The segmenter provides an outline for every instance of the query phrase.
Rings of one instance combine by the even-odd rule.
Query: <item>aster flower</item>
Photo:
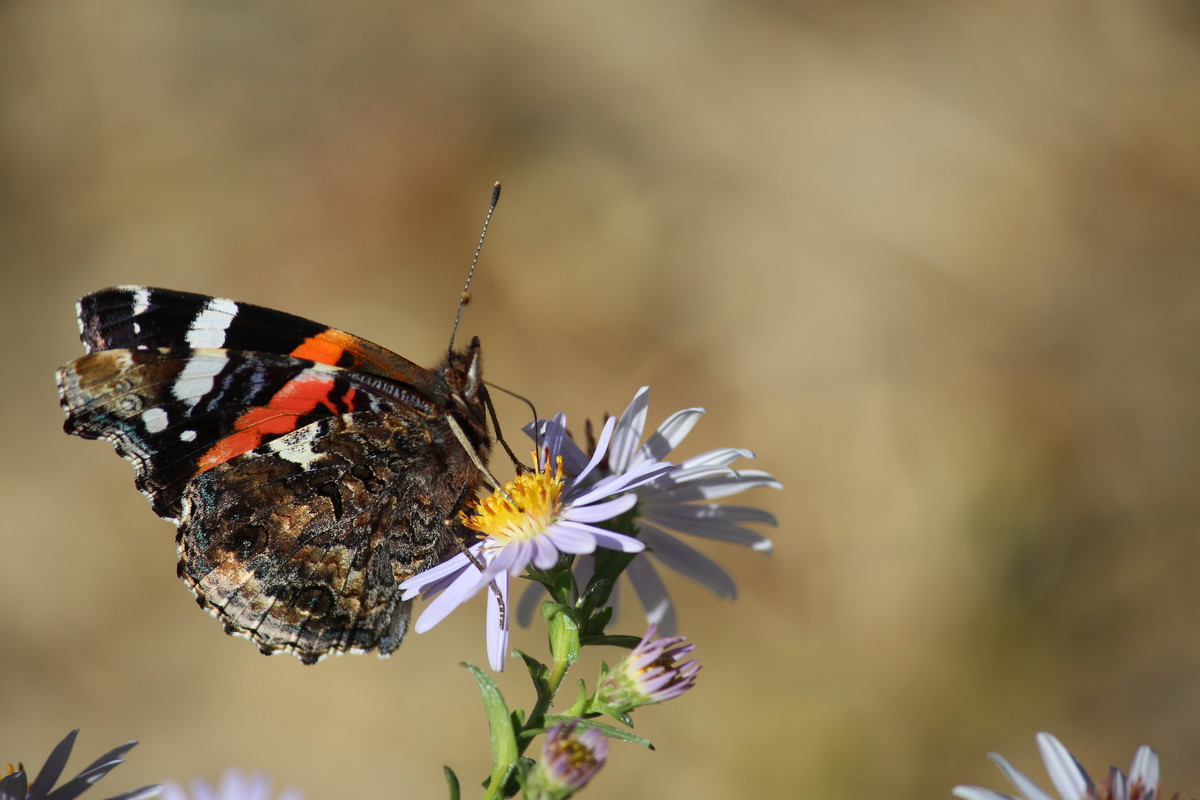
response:
[[[642,541],[595,526],[629,511],[637,501],[629,491],[665,473],[673,465],[645,460],[624,471],[595,479],[592,472],[605,454],[616,422],[605,425],[593,457],[572,477],[564,478],[560,450],[567,439],[560,420],[548,424],[542,455],[538,459],[538,471],[515,478],[500,491],[473,504],[475,513],[461,517],[464,524],[482,535],[482,540],[463,552],[401,583],[402,599],[437,594],[413,626],[419,634],[430,629],[477,592],[490,584],[487,607],[487,640],[490,666],[501,672],[507,648],[508,624],[502,609],[508,609],[508,579],[531,566],[543,570],[557,565],[560,553],[587,554],[599,547],[634,553],[644,548]]]
[[[543,745],[541,759],[532,770],[524,796],[538,800],[559,800],[566,798],[586,785],[604,765],[607,757],[608,745],[606,740],[597,728],[588,728],[577,734],[578,719],[555,725],[548,730]]]
[[[79,774],[56,789],[51,789],[62,773],[79,732],[77,729],[68,734],[52,751],[36,778],[30,785],[23,767],[9,773],[0,778],[0,800],[73,800],[123,762],[123,756],[136,746],[137,741],[131,741],[112,749],[83,769]],[[162,786],[152,785],[114,796],[108,800],[138,800],[157,796],[162,790]]]
[[[1036,740],[1046,769],[1055,788],[1064,800],[1154,800],[1161,795],[1158,757],[1151,748],[1142,745],[1136,752],[1127,778],[1117,768],[1110,768],[1109,774],[1097,787],[1083,768],[1054,736],[1045,732],[1037,734]],[[999,755],[993,753],[989,755],[1019,792],[1019,797],[1025,800],[1055,800],[1052,796],[1043,790]],[[1018,800],[1012,796],[979,787],[960,786],[953,788],[953,794],[963,800]]]
[[[269,800],[272,796],[272,783],[269,777],[261,773],[246,774],[236,767],[230,767],[222,776],[219,785],[215,786],[201,779],[192,780],[190,793],[177,783],[165,782],[163,800]],[[303,800],[303,795],[297,789],[288,789],[279,795],[277,800]]]
[[[682,663],[677,663],[694,650],[694,644],[684,644],[686,637],[668,637],[655,639],[656,629],[652,624],[638,645],[610,672],[603,677],[598,687],[595,700],[596,706],[619,717],[636,707],[658,703],[680,696],[693,686],[701,665],[695,658]]]
[[[646,558],[635,558],[625,570],[648,618],[665,635],[674,635],[677,628],[675,611],[654,562],[663,565],[703,585],[720,598],[736,598],[736,585],[727,570],[679,538],[679,534],[734,543],[770,554],[772,541],[745,526],[749,524],[777,525],[777,519],[767,511],[751,507],[716,504],[710,501],[762,486],[782,488],[782,484],[764,471],[730,469],[739,458],[754,458],[752,451],[723,447],[680,462],[670,472],[636,488],[637,506],[634,522],[646,546]],[[650,395],[649,387],[640,388],[617,422],[607,456],[592,473],[594,480],[633,469],[642,463],[662,460],[680,444],[706,410],[692,407],[672,414],[642,443]],[[575,474],[589,457],[570,439],[561,446],[567,474]],[[517,616],[527,625],[544,591],[533,583],[522,597]],[[588,558],[582,558],[576,567],[577,580],[583,586],[592,572]],[[545,419],[525,428],[526,434],[539,438],[549,433]]]

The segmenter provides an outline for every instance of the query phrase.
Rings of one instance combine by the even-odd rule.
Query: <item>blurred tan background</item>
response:
[[[484,720],[474,683],[456,662],[484,662],[481,601],[388,659],[346,657],[307,667],[225,636],[174,577],[173,529],[154,516],[109,446],[63,436],[52,370],[80,353],[72,304],[81,293],[115,283],[149,283],[263,303],[354,331],[426,364],[441,353],[493,180],[505,185],[463,331],[483,337],[489,377],[579,421],[622,408],[639,384],[653,384],[652,422],[690,404],[710,409],[681,456],[720,446],[749,447],[788,487],[746,497],[781,517],[771,558],[715,544],[703,548],[735,573],[743,595],[731,605],[677,579],[670,586],[705,667],[694,694],[636,717],[657,753],[617,743],[593,797],[946,797],[956,782],[1006,786],[984,754],[997,749],[1046,784],[1032,736],[1055,731],[1097,777],[1147,742],[1164,758],[1165,789],[1200,794],[1200,599],[1197,595],[1200,435],[1200,13],[1191,2],[1019,0],[1003,3],[421,3],[33,2],[0,5],[0,225],[4,386],[0,472],[0,759],[36,766],[69,728],[84,728],[73,768],[129,737],[143,741],[96,797],[166,777],[215,776],[229,764],[262,769],[313,797],[444,797],[440,765],[456,767],[470,796],[487,769]],[[528,707],[527,681],[513,668],[501,681],[514,706]],[[542,655],[541,639],[525,630],[512,643]],[[514,432],[525,411],[509,402],[501,410]]]

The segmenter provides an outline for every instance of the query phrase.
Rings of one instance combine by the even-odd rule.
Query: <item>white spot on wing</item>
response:
[[[182,441],[191,442],[195,440],[197,435],[194,430],[183,430],[179,435],[179,437]]]
[[[166,428],[168,424],[168,414],[161,408],[149,408],[142,412],[141,417],[142,422],[146,429],[151,434],[157,434]]]
[[[145,313],[148,309],[150,305],[150,293],[148,289],[144,287],[137,287],[133,293],[133,307],[132,311],[135,316]]]
[[[172,393],[175,398],[188,405],[189,410],[195,407],[201,398],[212,390],[216,376],[228,361],[223,354],[216,353],[202,357],[195,356],[189,360],[176,378],[172,388]]]
[[[321,458],[323,454],[315,453],[312,449],[312,443],[325,431],[321,424],[312,424],[274,440],[267,445],[281,459],[305,466]]]
[[[230,300],[219,298],[211,298],[204,306],[193,321],[186,335],[186,340],[192,348],[220,348],[224,346],[227,330],[238,310],[237,304]]]

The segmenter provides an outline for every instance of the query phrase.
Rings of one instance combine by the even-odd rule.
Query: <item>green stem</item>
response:
[[[547,680],[547,691],[538,698],[522,730],[522,734],[534,728],[544,727],[544,716],[552,704],[557,692],[561,685],[572,662],[567,659],[555,660]],[[518,736],[519,755],[523,755],[533,737]]]

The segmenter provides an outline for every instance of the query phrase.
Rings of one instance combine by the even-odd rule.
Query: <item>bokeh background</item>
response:
[[[1197,595],[1200,426],[1200,11],[1189,1],[827,2],[509,3],[71,1],[0,4],[0,327],[4,334],[0,432],[0,759],[35,767],[68,729],[83,728],[74,767],[127,738],[143,741],[97,796],[164,778],[216,777],[228,764],[260,769],[311,797],[445,797],[440,765],[454,765],[468,790],[487,773],[487,747],[477,689],[457,661],[484,662],[481,601],[387,659],[343,656],[309,668],[224,636],[174,577],[173,529],[153,515],[110,447],[63,436],[52,373],[79,352],[72,303],[87,290],[118,283],[160,284],[266,304],[348,329],[428,364],[442,351],[493,180],[505,185],[463,331],[483,337],[488,377],[577,422],[622,409],[638,385],[653,384],[652,422],[692,404],[710,409],[682,456],[721,446],[750,447],[787,488],[744,498],[779,515],[774,556],[706,545],[737,577],[743,594],[730,604],[678,579],[670,587],[705,666],[694,694],[636,718],[657,753],[617,743],[592,797],[946,797],[954,783],[1006,785],[984,755],[995,749],[1044,781],[1032,736],[1053,730],[1097,776],[1147,742],[1163,756],[1167,789],[1200,794],[1200,599]],[[501,681],[514,706],[528,706],[527,681],[513,668]],[[526,418],[519,404],[502,404],[510,431]],[[526,630],[513,644],[542,654],[542,641]]]

